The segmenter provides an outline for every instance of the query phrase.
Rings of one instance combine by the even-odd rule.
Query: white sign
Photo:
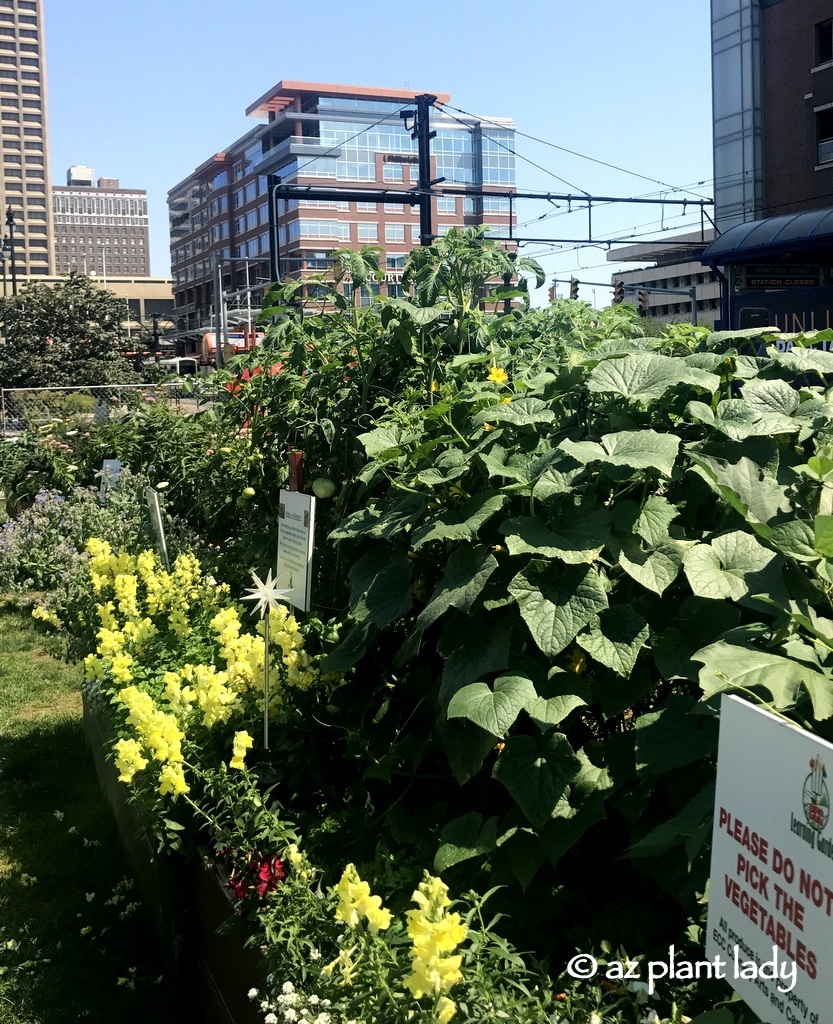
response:
[[[157,542],[161,559],[166,571],[170,571],[170,565],[163,522],[160,508],[158,492],[150,487],[146,487],[144,492],[148,507],[151,525]]]
[[[286,599],[294,608],[307,612],[310,607],[311,575],[314,540],[315,497],[301,492],[288,491],[281,489],[279,493],[279,524],[276,586],[289,591]]]
[[[722,697],[706,951],[707,958],[723,968],[723,975],[751,1009],[769,1024],[826,1024],[833,1008],[833,834],[826,766],[833,768],[833,745],[735,696]]]
[[[102,463],[102,467],[100,473],[100,487],[99,500],[102,505],[105,503],[106,493],[108,489],[115,486],[123,467],[119,459],[105,459]]]

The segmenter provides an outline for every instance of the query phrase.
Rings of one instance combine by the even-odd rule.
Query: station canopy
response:
[[[833,262],[833,206],[738,224],[725,231],[710,243],[700,257],[702,263],[709,266],[743,263],[766,260],[805,260],[812,255],[817,262]]]

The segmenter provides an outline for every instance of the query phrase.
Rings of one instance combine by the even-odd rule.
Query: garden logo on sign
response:
[[[810,772],[805,780],[803,790],[803,804],[806,819],[811,828],[820,833],[827,824],[829,817],[829,792],[825,781],[826,775],[826,770],[823,763],[819,757],[815,757],[809,762]]]

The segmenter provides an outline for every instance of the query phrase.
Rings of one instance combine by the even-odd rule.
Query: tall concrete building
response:
[[[145,190],[120,188],[119,179],[102,177],[95,183],[92,168],[78,165],[67,169],[67,185],[52,187],[55,273],[60,274],[79,273],[84,275],[95,274],[106,280],[122,276],[148,276],[150,272],[147,194]]]
[[[5,261],[18,277],[37,277],[50,275],[54,271],[52,234],[45,53],[43,14],[43,0],[0,0],[0,140],[2,144],[2,163],[0,167],[0,205],[5,223],[4,231],[11,241],[2,248]]]
[[[209,157],[168,193],[173,285],[178,311],[194,327],[208,324],[214,301],[214,259],[222,260],[223,290],[231,298],[268,279],[270,252],[267,175],[277,174],[283,183],[410,192],[417,185],[417,144],[403,111],[413,111],[417,90],[281,81],[251,105],[245,113],[263,122],[226,148]],[[430,114],[432,180],[443,179],[439,188],[457,189],[458,195],[439,195],[432,200],[433,233],[440,236],[453,226],[486,225],[492,238],[508,237],[514,214],[507,193],[515,190],[514,123],[506,118],[478,118],[447,113],[441,107],[451,98],[440,94]],[[299,199],[281,203],[278,220],[281,270],[284,276],[330,271],[333,249],[379,245],[387,279],[360,297],[367,304],[375,293],[398,296],[407,252],[419,245],[419,212],[407,202],[383,204],[335,199],[328,201]]]

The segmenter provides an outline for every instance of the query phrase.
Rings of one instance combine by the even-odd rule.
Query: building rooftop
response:
[[[267,118],[270,112],[275,113],[285,110],[295,98],[306,94],[369,100],[377,100],[385,102],[401,102],[405,104],[412,102],[419,96],[425,94],[426,90],[390,89],[369,86],[308,82],[280,81],[246,109],[246,115],[259,118]],[[450,94],[440,93],[432,93],[440,103],[450,103]]]

